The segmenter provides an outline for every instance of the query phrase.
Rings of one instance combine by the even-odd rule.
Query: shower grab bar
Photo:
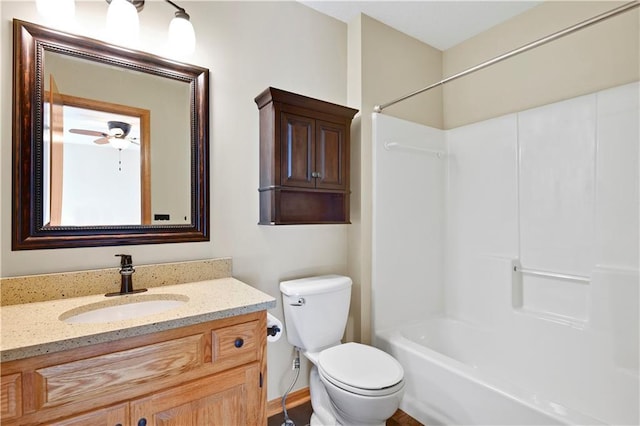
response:
[[[513,267],[514,272],[519,272],[525,274],[539,276],[556,278],[573,281],[584,282],[588,283],[591,281],[590,277],[568,274],[557,273],[540,270],[532,269],[522,268],[518,266]]]
[[[385,150],[391,151],[392,150],[403,150],[419,152],[440,158],[444,157],[444,152],[440,151],[406,145],[396,142],[385,142],[384,145]]]

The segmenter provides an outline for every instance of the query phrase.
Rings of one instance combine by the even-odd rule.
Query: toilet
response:
[[[349,277],[337,275],[324,275],[280,282],[287,337],[289,343],[298,348],[312,363],[309,382],[312,407],[311,425],[331,426],[335,425],[354,426],[374,425],[383,426],[399,407],[404,388],[404,373],[401,364],[390,355],[374,347],[357,343],[341,343],[348,316],[352,281]]]

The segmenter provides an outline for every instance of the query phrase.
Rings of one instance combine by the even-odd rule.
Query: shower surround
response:
[[[394,354],[407,370],[407,392],[401,408],[424,423],[490,424],[638,424],[639,269],[639,86],[638,82],[445,131],[374,113],[373,306],[374,342]]]

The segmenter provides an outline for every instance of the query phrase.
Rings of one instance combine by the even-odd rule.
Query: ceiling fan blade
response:
[[[109,135],[105,133],[97,131],[82,129],[69,129],[69,132],[72,133],[89,136],[107,137]]]
[[[94,143],[99,145],[108,144],[109,142],[109,138],[107,137],[104,137],[94,140]]]

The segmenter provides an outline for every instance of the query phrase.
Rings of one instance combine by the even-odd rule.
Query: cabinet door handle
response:
[[[241,338],[237,338],[234,343],[235,347],[237,348],[241,348],[243,346],[244,342],[245,341]]]
[[[137,426],[145,426],[147,425],[147,421],[146,418],[142,418],[138,420]]]
[[[314,178],[320,178],[321,176],[322,175],[318,172],[312,172],[311,176]]]

